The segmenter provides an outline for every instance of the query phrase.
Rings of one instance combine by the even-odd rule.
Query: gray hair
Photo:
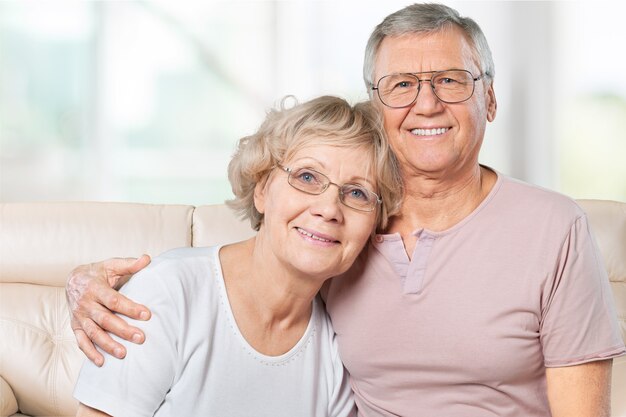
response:
[[[477,54],[486,80],[490,85],[495,75],[495,68],[490,48],[484,34],[478,24],[472,19],[468,17],[462,17],[456,10],[442,4],[428,3],[417,3],[406,7],[386,17],[373,31],[366,46],[363,70],[363,74],[366,87],[371,96],[374,83],[374,70],[377,53],[384,38],[388,36],[398,36],[416,33],[433,33],[454,26],[459,27],[467,37]]]

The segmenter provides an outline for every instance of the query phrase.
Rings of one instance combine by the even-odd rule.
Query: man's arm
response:
[[[104,356],[94,347],[97,345],[109,354],[121,359],[126,356],[126,349],[120,344],[114,341],[107,332],[110,332],[126,340],[136,343],[143,343],[145,336],[141,330],[128,324],[113,313],[118,313],[139,320],[148,320],[151,313],[145,306],[138,304],[118,293],[118,289],[135,273],[146,267],[150,262],[150,256],[144,255],[139,258],[116,258],[93,264],[77,266],[69,275],[66,286],[66,295],[71,318],[71,325],[80,348],[87,357],[97,366],[101,366],[104,362]]]
[[[612,363],[612,359],[607,359],[574,366],[547,368],[546,371],[548,400],[553,417],[610,417],[610,390]]]
[[[80,403],[77,412],[76,417],[112,417],[110,415]]]

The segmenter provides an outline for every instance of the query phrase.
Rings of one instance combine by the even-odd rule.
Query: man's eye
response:
[[[412,87],[412,82],[408,81],[401,81],[396,84],[396,88],[408,88]]]
[[[448,77],[447,77],[439,80],[439,83],[442,84],[450,84],[459,83],[456,80]]]

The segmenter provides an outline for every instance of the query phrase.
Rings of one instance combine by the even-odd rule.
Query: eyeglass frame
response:
[[[311,195],[322,195],[331,185],[335,185],[338,189],[339,201],[345,206],[354,210],[362,212],[373,212],[378,205],[382,204],[382,198],[376,193],[361,185],[352,183],[345,183],[340,185],[331,181],[327,175],[311,168],[306,168],[308,170],[320,175],[327,180],[327,182],[322,190],[318,193],[311,192],[297,187],[291,183],[292,174],[294,173],[292,168],[286,167],[280,164],[276,164],[275,166],[288,174],[288,184],[293,188],[301,192]],[[344,194],[342,191],[346,185],[357,185],[375,196],[376,200],[371,209],[364,209],[351,206],[345,203],[344,198]],[[306,167],[298,168],[298,170],[304,169]]]
[[[376,91],[381,103],[387,107],[397,109],[412,106],[416,101],[421,90],[422,83],[427,81],[430,83],[433,93],[437,98],[440,101],[447,104],[456,104],[464,102],[468,100],[472,97],[475,90],[475,86],[476,82],[484,78],[487,73],[482,73],[475,77],[469,70],[452,68],[454,69],[439,70],[437,71],[427,71],[411,73],[407,72],[405,73],[394,73],[385,75],[379,79],[375,86],[370,87],[372,91]],[[392,106],[385,103],[381,96],[379,87],[381,80],[394,75],[412,75],[417,79],[418,85],[416,94],[413,100],[408,104],[401,106]],[[448,72],[450,71],[462,71],[468,73],[473,81],[472,86],[472,90],[470,94],[466,99],[458,101],[448,101],[441,99],[437,93],[433,80],[436,74]],[[421,74],[432,74],[430,79],[421,79],[417,76]]]

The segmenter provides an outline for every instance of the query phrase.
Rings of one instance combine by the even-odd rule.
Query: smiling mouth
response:
[[[418,129],[413,129],[412,128],[411,133],[418,136],[431,136],[443,134],[449,130],[449,128],[442,128],[426,129],[422,129],[416,128]]]
[[[330,243],[338,243],[338,241],[336,240],[332,240],[315,235],[305,230],[298,227],[296,227],[296,230],[302,235],[310,238],[314,240],[317,240],[321,242]]]

